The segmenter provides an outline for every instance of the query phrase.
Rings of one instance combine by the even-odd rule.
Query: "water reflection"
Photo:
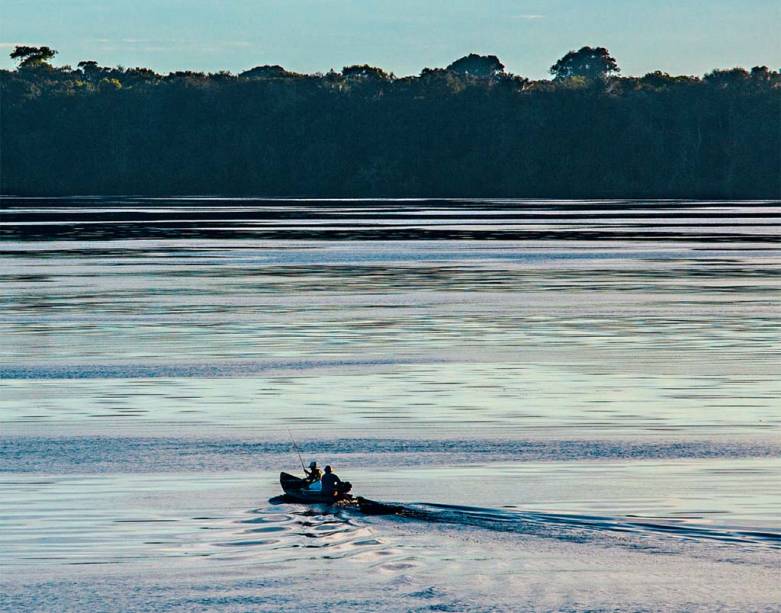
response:
[[[369,522],[260,504],[260,487],[245,474],[289,462],[286,427],[305,445],[358,471],[406,468],[404,483],[384,474],[380,498],[466,504],[449,498],[455,485],[435,470],[441,466],[481,465],[459,474],[461,498],[474,494],[476,506],[513,505],[549,528],[552,515],[589,515],[629,532],[643,524],[684,518],[705,525],[716,516],[721,524],[756,535],[778,513],[778,458],[781,457],[781,205],[775,202],[4,200],[0,231],[0,459],[5,470],[27,475],[5,485],[2,536],[14,556],[112,563],[151,555],[277,561],[298,559],[303,551],[372,561],[391,574],[422,562]],[[215,498],[212,506],[202,506],[201,473],[246,471],[227,480],[245,490],[257,487],[255,499]],[[170,504],[172,472],[189,484]],[[522,495],[503,499],[509,478],[523,484]],[[587,478],[591,495],[567,499]]]
[[[130,201],[100,203],[5,201],[4,230],[17,240],[16,228],[71,219],[111,220],[117,226],[133,219],[150,233],[141,240],[89,240],[3,241],[0,304],[0,377],[5,381],[0,416],[6,424],[73,425],[90,432],[130,422],[135,430],[173,423],[183,427],[270,428],[285,422],[314,426],[331,435],[342,430],[385,431],[389,428],[486,427],[532,430],[683,432],[692,430],[778,432],[781,359],[779,251],[768,248],[760,231],[735,244],[715,244],[698,219],[712,215],[745,229],[744,221],[777,219],[778,203],[608,202],[403,202],[248,203],[181,201]],[[322,223],[320,241],[153,238],[151,220],[168,219],[171,232],[189,215],[233,219],[238,225],[262,218],[273,228],[286,221],[350,220],[368,227],[389,221],[414,224],[435,220],[466,224],[490,222],[498,232],[515,217],[543,223],[569,215],[581,230],[585,218],[606,219],[626,229],[651,216],[662,228],[669,218],[691,220],[686,240],[628,242],[613,236],[586,241],[562,227],[553,241],[397,241],[340,243]]]
[[[393,503],[391,514],[365,516],[357,509],[287,503],[280,499],[263,500],[263,496],[274,490],[274,473],[242,473],[63,475],[48,477],[19,473],[0,478],[3,499],[0,567],[8,569],[49,567],[63,565],[157,563],[168,558],[209,559],[218,562],[245,562],[298,569],[309,560],[351,560],[368,568],[392,571],[429,564],[445,543],[409,536],[408,530],[425,532],[443,524],[460,530],[460,539],[480,530],[479,539],[502,538],[505,547],[522,537],[675,552],[684,544],[700,546],[704,555],[711,543],[733,547],[716,553],[721,557],[755,556],[781,547],[781,525],[772,511],[779,501],[779,463],[757,459],[731,460],[715,459],[685,463],[662,460],[650,463],[607,462],[599,466],[575,462],[549,463],[491,463],[472,466],[381,470],[355,469],[349,472],[368,494],[379,484],[387,496],[400,496],[408,502]],[[602,497],[606,491],[623,491],[623,499]],[[422,499],[451,500],[451,504],[412,501]],[[713,496],[714,488],[734,495]],[[589,490],[572,486],[585,480]],[[463,490],[457,497],[447,494],[455,488]]]

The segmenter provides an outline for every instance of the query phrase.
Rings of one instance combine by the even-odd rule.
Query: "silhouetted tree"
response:
[[[773,78],[773,74],[767,66],[756,66],[751,69],[750,75],[752,80],[762,83],[766,83],[770,82]]]
[[[19,68],[31,68],[46,65],[58,52],[47,46],[36,47],[28,46],[16,46],[14,50],[10,53],[10,57],[19,61]]]
[[[734,87],[741,86],[747,83],[750,77],[749,72],[742,68],[737,67],[729,69],[717,69],[705,75],[703,81],[717,87]]]
[[[392,76],[380,68],[364,64],[365,65],[355,65],[344,67],[342,70],[342,76],[349,78],[356,78],[368,80],[383,81],[391,80]]]
[[[86,80],[95,82],[100,80],[103,76],[103,74],[106,70],[93,60],[89,60],[87,61],[80,61],[77,66],[83,74]]]
[[[286,78],[294,75],[294,73],[289,73],[286,69],[279,65],[263,65],[261,66],[257,66],[239,74],[239,78],[262,78],[266,79],[275,78]]]
[[[604,47],[594,47],[585,46],[577,51],[570,51],[553,65],[550,69],[550,73],[557,79],[566,79],[574,77],[581,77],[592,80],[604,78],[613,74],[621,73],[616,61]]]
[[[446,69],[447,71],[462,75],[466,75],[478,78],[491,78],[503,73],[505,67],[495,55],[482,56],[477,54],[470,54],[451,63]]]

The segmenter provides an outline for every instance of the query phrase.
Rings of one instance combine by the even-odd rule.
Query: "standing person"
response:
[[[337,486],[342,483],[338,476],[332,472],[332,467],[328,464],[325,468],[325,474],[321,477],[322,489],[322,493],[329,497],[335,497],[337,493]]]

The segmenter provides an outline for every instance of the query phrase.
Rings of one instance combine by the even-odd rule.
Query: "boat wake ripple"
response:
[[[399,504],[391,503],[378,503],[369,510],[373,514],[414,521],[467,527],[572,541],[587,541],[600,540],[607,536],[626,536],[634,546],[643,546],[642,540],[660,537],[693,541],[714,541],[726,544],[768,547],[781,550],[781,531],[748,529],[733,527],[704,525],[693,518],[656,518],[636,516],[616,517],[574,514],[560,514],[519,510],[512,508],[498,509],[428,503]],[[658,541],[644,543],[650,547],[658,545]]]
[[[301,506],[297,505],[281,505],[281,500],[271,499],[272,506],[250,509],[244,517],[226,522],[208,522],[213,537],[201,543],[197,551],[191,547],[184,554],[230,560],[247,559],[276,564],[299,563],[303,559],[352,559],[358,562],[392,570],[407,564],[407,554],[385,538],[381,538],[363,518],[354,514],[341,511],[335,513],[326,505]]]

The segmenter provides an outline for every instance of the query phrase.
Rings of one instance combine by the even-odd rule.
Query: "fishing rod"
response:
[[[298,455],[302,468],[306,475],[306,469],[299,449],[295,441],[289,428],[287,428],[287,430],[294,448]]]

